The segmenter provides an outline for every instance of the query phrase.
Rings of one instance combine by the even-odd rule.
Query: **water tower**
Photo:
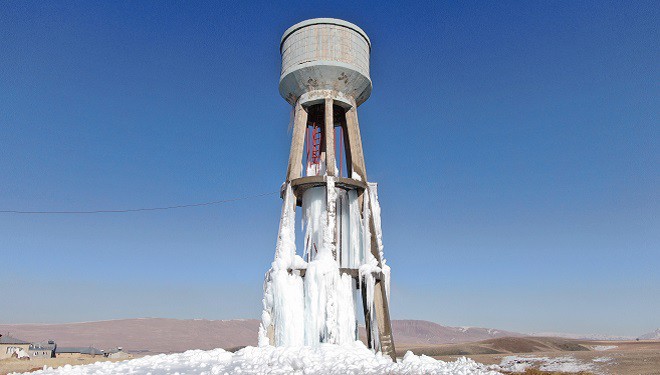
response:
[[[301,22],[286,30],[281,40],[282,67],[279,86],[280,95],[293,106],[293,133],[286,177],[280,194],[284,200],[274,263],[265,278],[262,322],[260,329],[260,345],[316,345],[322,343],[344,344],[358,339],[358,314],[364,314],[368,346],[396,359],[389,312],[389,268],[383,259],[380,214],[376,184],[368,182],[356,108],[370,97],[372,86],[369,69],[371,43],[365,32],[356,25],[339,19],[317,18]],[[296,251],[296,210],[300,213],[304,233],[300,251]]]

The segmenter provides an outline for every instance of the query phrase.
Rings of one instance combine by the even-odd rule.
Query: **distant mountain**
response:
[[[640,336],[639,339],[646,340],[660,340],[660,328],[646,334]]]
[[[102,350],[120,346],[129,351],[138,351],[142,350],[157,353],[181,352],[190,349],[198,349],[229,348],[256,344],[259,320],[184,320],[157,318],[140,318],[77,323],[53,324],[30,324],[0,325],[0,333],[7,333],[27,341],[42,341],[52,339],[60,346],[92,346]]]
[[[434,344],[457,343],[472,342],[502,337],[522,337],[527,335],[508,331],[487,328],[471,327],[457,327],[443,326],[432,322],[419,320],[393,320],[392,323],[395,342],[410,344]]]
[[[569,333],[547,332],[540,332],[536,333],[531,333],[529,336],[537,337],[555,337],[582,340],[609,341],[621,341],[632,340],[635,338],[628,336],[605,335],[603,334],[583,334]]]
[[[92,346],[102,350],[121,346],[128,351],[147,351],[153,353],[162,353],[179,352],[192,349],[230,348],[257,344],[258,320],[185,320],[154,318],[142,318],[78,323],[52,324],[0,324],[0,333],[8,333],[15,337],[28,341],[41,341],[53,339],[61,346]],[[517,333],[487,328],[465,327],[449,327],[426,321],[416,320],[392,320],[395,343],[414,345],[456,343],[464,343],[509,336],[520,337],[525,335]]]

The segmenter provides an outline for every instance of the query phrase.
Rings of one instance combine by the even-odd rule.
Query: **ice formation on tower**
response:
[[[383,280],[389,292],[389,268],[382,257],[382,247],[380,229],[380,209],[378,203],[376,184],[368,184],[367,190],[363,196],[365,209],[361,210],[357,190],[346,190],[335,186],[333,177],[326,176],[327,185],[307,189],[302,196],[302,222],[304,233],[304,248],[301,256],[297,254],[295,240],[295,196],[289,183],[285,189],[283,206],[274,262],[265,277],[262,319],[259,335],[259,345],[292,346],[314,346],[322,343],[349,344],[359,339],[357,327],[357,309],[360,304],[360,289],[365,288],[365,303],[373,321],[374,274],[382,273]],[[375,230],[383,266],[379,267],[378,262],[371,251],[371,229],[369,223],[372,216],[375,223]],[[357,281],[348,273],[340,270],[359,270]],[[372,335],[372,340],[377,341],[379,335]],[[377,322],[371,321],[371,327],[377,327]]]

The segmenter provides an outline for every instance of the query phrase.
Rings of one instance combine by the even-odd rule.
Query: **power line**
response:
[[[78,211],[30,211],[8,210],[0,210],[0,213],[27,214],[88,214],[111,213],[125,213],[147,211],[151,211],[166,210],[184,208],[207,206],[220,204],[257,198],[280,193],[278,192],[270,192],[261,194],[234,198],[222,200],[191,204],[177,205],[161,207],[152,207],[128,209],[102,210]]]

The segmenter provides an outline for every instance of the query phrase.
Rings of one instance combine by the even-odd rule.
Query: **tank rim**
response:
[[[368,36],[361,28],[354,24],[350,22],[339,19],[331,18],[314,18],[312,19],[304,20],[288,28],[283,34],[280,44],[280,54],[282,51],[282,47],[285,40],[293,33],[298,30],[312,25],[323,24],[327,24],[341,26],[348,28],[355,31],[363,37],[366,41],[369,47],[369,50],[371,50],[371,42]]]

